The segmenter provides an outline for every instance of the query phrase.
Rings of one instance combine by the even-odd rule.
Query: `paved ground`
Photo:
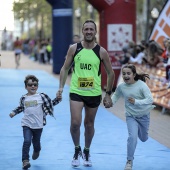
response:
[[[149,130],[150,137],[151,137],[167,147],[170,148],[170,111],[166,111],[164,115],[161,114],[161,108],[159,107],[155,107],[157,108],[151,111],[151,115],[150,132]],[[29,57],[27,56],[22,55],[21,59],[21,63],[19,69],[39,70],[43,70],[49,73],[56,78],[59,78],[59,75],[53,74],[52,69],[52,65],[47,64],[47,65],[40,64],[29,59]],[[0,59],[1,61],[1,65],[0,69],[2,68],[15,69],[15,65],[13,52],[7,52],[1,51],[1,55]],[[115,106],[107,110],[110,111],[116,116],[124,121],[125,119],[124,113],[124,109],[123,105],[124,103],[121,99]],[[69,83],[70,77],[68,77],[67,82],[68,85]],[[56,90],[57,92],[57,87]],[[104,96],[104,91],[103,94]]]

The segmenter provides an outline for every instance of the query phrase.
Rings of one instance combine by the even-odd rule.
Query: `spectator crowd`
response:
[[[153,40],[147,41],[143,40],[138,44],[137,44],[133,41],[129,41],[128,45],[122,48],[122,54],[120,55],[115,54],[115,59],[120,62],[121,66],[127,63],[131,63],[140,65],[144,65],[149,68],[155,68],[160,69],[165,71],[166,73],[165,77],[161,79],[163,85],[169,82],[170,82],[170,39],[169,37],[165,37],[162,43],[162,47],[160,44]],[[36,61],[43,64],[51,64],[52,62],[52,46],[50,38],[46,39],[37,40],[31,39],[20,39],[17,37],[21,43],[22,45],[22,52],[26,55],[28,55],[31,60]],[[75,43],[81,41],[79,36],[74,34],[73,39],[73,43]],[[13,49],[15,49],[15,41],[13,44]]]
[[[143,41],[141,41],[140,44],[135,44],[135,42],[131,41],[129,42],[127,46],[123,47],[122,51],[123,53],[122,55],[118,56],[116,54],[115,58],[119,61],[121,65],[123,65],[127,63],[131,63],[139,65],[145,65],[146,67],[151,69],[154,68],[158,69],[163,70],[166,72],[166,76],[165,77],[161,79],[163,85],[169,82],[170,82],[170,39],[169,37],[165,37],[162,43],[163,45],[162,47],[160,44],[153,40],[147,41],[149,42]]]
[[[14,50],[15,52],[16,45],[15,45],[17,40],[17,43],[21,44],[21,49],[22,53],[28,56],[31,60],[36,61],[43,64],[49,63],[50,65],[52,62],[52,46],[50,38],[46,39],[37,40],[33,39],[21,39],[18,37],[16,37],[16,40],[12,43],[11,48],[10,50]],[[7,49],[3,49],[2,47],[2,50],[9,50]]]

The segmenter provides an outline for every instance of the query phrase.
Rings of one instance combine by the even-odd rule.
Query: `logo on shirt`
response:
[[[26,108],[30,107],[34,107],[38,105],[37,100],[32,100],[34,101],[25,101],[25,106]]]
[[[80,60],[81,59],[81,55],[77,55],[77,60]]]
[[[91,70],[91,64],[81,63],[80,64],[80,69],[87,70]]]

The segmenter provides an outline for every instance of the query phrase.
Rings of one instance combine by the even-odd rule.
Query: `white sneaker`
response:
[[[80,157],[82,157],[82,153],[81,149],[79,150],[80,149],[76,150],[75,148],[75,153],[73,157],[72,163],[71,163],[73,167],[77,167],[80,166]]]
[[[130,160],[127,161],[127,162],[124,170],[132,170],[133,162]]]
[[[89,152],[85,151],[83,153],[83,157],[82,155],[83,159],[83,165],[89,167],[93,166],[92,165],[92,161],[91,161]]]

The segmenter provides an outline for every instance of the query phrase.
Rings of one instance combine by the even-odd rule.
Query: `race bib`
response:
[[[92,77],[88,77],[84,78],[80,77],[78,79],[78,89],[85,90],[89,90],[94,89],[94,78]]]

